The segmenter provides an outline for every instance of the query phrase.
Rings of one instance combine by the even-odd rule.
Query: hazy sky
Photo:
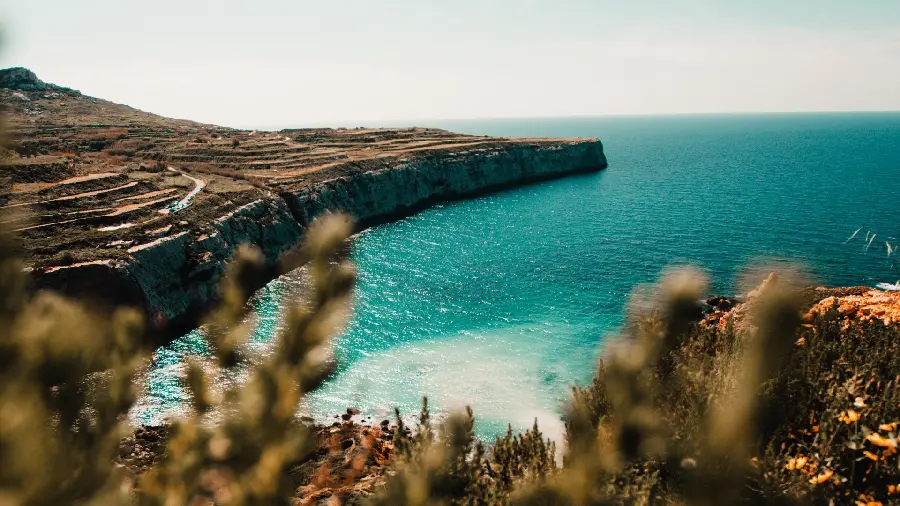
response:
[[[900,0],[646,0],[615,1],[599,0],[216,0],[0,0],[0,15],[6,34],[0,66],[26,65],[45,80],[161,114],[238,127],[284,127],[327,123],[348,125],[402,119],[774,111],[900,110]]]

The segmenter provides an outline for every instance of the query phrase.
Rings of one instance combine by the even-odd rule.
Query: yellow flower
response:
[[[894,438],[885,438],[878,433],[872,432],[874,433],[869,434],[866,439],[874,445],[881,447],[886,447],[895,448],[897,445],[897,440]]]
[[[824,471],[811,479],[810,478],[810,483],[815,484],[821,484],[827,481],[833,476],[834,472],[830,469],[825,469]]]
[[[860,419],[860,414],[853,410],[847,410],[839,416],[839,420],[846,424],[855,423]]]
[[[879,430],[885,431],[892,432],[897,428],[898,424],[898,422],[891,422],[893,423],[886,424],[882,424],[879,426]]]
[[[888,494],[891,495],[896,495],[894,494],[900,493],[900,485],[889,485],[888,488]]]
[[[868,451],[864,451],[863,454],[868,458],[874,461],[878,461],[879,459],[878,455]]]
[[[800,470],[804,468],[809,460],[808,457],[800,455],[800,456],[793,458],[789,459],[785,466],[786,470]]]

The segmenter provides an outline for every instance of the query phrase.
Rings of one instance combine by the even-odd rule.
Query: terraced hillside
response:
[[[338,209],[352,212],[362,219],[372,219],[439,200],[529,180],[606,167],[601,148],[597,140],[507,139],[462,135],[434,129],[308,129],[273,132],[246,131],[165,118],[43,82],[26,69],[0,70],[0,99],[4,105],[7,138],[0,159],[0,222],[21,234],[28,260],[36,273],[49,273],[86,265],[121,266],[134,263],[135,255],[177,237],[192,243],[222,234],[223,225],[234,234],[233,216],[244,215],[252,208],[255,231],[235,235],[221,251],[190,252],[183,283],[201,282],[189,270],[207,261],[220,262],[240,239],[255,243],[275,254],[291,245],[313,214]],[[286,208],[299,229],[272,239],[268,226],[281,219]],[[140,297],[147,299],[150,281],[138,279]],[[62,285],[78,285],[84,276],[68,277]]]

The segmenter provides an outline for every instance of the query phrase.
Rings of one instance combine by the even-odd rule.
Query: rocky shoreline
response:
[[[342,504],[352,504],[356,501],[371,494],[377,486],[382,485],[388,478],[394,449],[393,440],[397,426],[386,419],[377,423],[369,418],[361,419],[357,410],[348,407],[347,412],[339,416],[340,420],[329,425],[313,424],[311,419],[301,419],[298,423],[307,424],[316,443],[316,449],[296,461],[288,473],[296,487],[294,498],[298,504],[330,504],[325,501],[333,497],[340,499]],[[165,453],[166,442],[172,435],[173,428],[167,425],[139,426],[120,442],[116,464],[132,477],[135,487],[139,482],[140,477],[160,462]]]

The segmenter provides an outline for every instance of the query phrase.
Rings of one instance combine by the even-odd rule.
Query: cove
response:
[[[503,430],[509,422],[516,430],[530,425],[536,416],[547,434],[559,434],[561,407],[571,385],[588,381],[604,338],[620,324],[627,297],[635,285],[652,282],[670,264],[692,264],[708,270],[712,293],[734,294],[748,265],[791,262],[805,269],[812,283],[874,286],[900,277],[882,241],[893,243],[900,235],[897,204],[900,190],[900,114],[825,114],[803,115],[706,116],[450,122],[436,126],[478,134],[517,136],[586,136],[602,138],[610,166],[605,172],[570,177],[430,208],[408,218],[369,229],[356,238],[353,255],[360,271],[354,318],[335,344],[340,366],[338,374],[307,399],[303,409],[324,422],[352,405],[375,417],[387,417],[396,405],[408,415],[417,412],[422,394],[440,411],[471,403],[479,420],[478,432],[485,437]],[[146,379],[147,393],[132,415],[138,423],[158,421],[184,403],[177,379],[184,356],[205,353],[201,332],[195,331],[158,350]],[[300,282],[290,274],[268,285],[255,299],[257,326],[251,345],[263,355],[278,324],[281,301],[296,295]],[[863,237],[868,230],[880,237],[866,252]],[[844,241],[861,226],[861,234],[845,245]]]

